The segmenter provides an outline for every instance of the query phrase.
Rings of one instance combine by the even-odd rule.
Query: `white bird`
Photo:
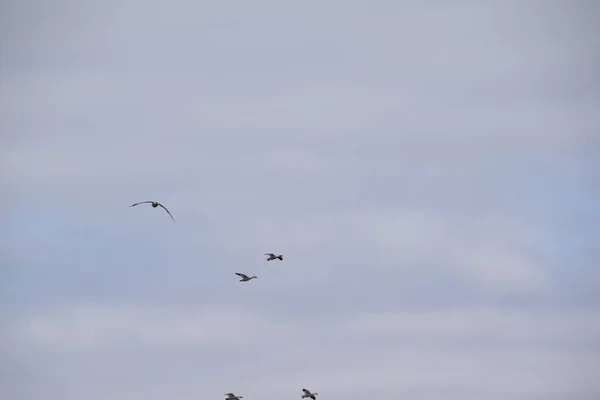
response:
[[[240,282],[244,282],[249,281],[256,278],[258,277],[254,275],[250,277],[248,275],[241,273],[234,273],[237,275],[241,277]]]
[[[243,396],[237,396],[232,393],[228,393],[224,394],[226,395],[228,400],[236,400],[243,399]]]
[[[318,393],[312,393],[308,390],[303,388],[302,391],[305,393],[300,397],[305,398],[310,398],[314,400],[316,400],[316,395],[317,397]]]
[[[281,255],[276,255],[272,253],[265,253],[264,255],[270,256],[267,259],[267,261],[275,260],[276,259],[283,260],[283,256]]]

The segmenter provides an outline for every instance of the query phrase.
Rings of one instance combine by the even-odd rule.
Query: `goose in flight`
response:
[[[302,391],[305,393],[300,397],[305,398],[310,398],[314,400],[316,400],[316,395],[317,397],[318,393],[312,393],[308,390],[303,388]]]
[[[227,397],[227,400],[236,400],[243,399],[243,396],[237,396],[232,393],[228,393],[224,395],[228,396]]]
[[[276,255],[272,253],[265,253],[264,255],[268,256],[267,261],[275,260],[276,259],[283,260],[283,256],[281,255]]]
[[[241,277],[240,282],[244,282],[249,281],[255,278],[257,278],[258,277],[254,275],[250,277],[248,275],[241,273],[234,273],[237,275]]]
[[[138,205],[147,203],[151,204],[152,207],[155,208],[159,206],[163,208],[169,215],[172,219],[174,222],[175,220],[167,208],[158,202],[154,201],[143,201],[131,205],[130,207],[133,207]]]

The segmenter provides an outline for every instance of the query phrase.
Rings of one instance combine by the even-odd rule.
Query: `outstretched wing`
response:
[[[311,395],[310,391],[307,391],[309,390],[303,388],[302,390],[305,394],[306,395]]]
[[[152,203],[152,201],[144,201],[140,202],[133,204],[130,206],[128,207],[131,207],[139,205],[139,204]]]
[[[169,215],[172,219],[174,222],[175,220],[169,211],[166,207],[159,203],[156,203],[165,210]]]
[[[274,254],[272,253],[265,253],[264,255],[270,256],[274,256]]]
[[[248,276],[242,273],[234,273],[237,275],[243,278],[248,278]]]

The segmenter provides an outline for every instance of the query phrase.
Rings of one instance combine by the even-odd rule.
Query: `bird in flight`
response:
[[[257,278],[258,277],[254,275],[250,277],[248,275],[241,273],[234,273],[237,275],[241,277],[240,282],[244,282],[249,281],[255,278]]]
[[[276,259],[283,260],[283,256],[281,255],[276,255],[272,253],[265,253],[264,255],[268,256],[267,261],[275,260]]]
[[[130,207],[133,207],[138,205],[147,203],[151,204],[153,208],[155,208],[159,206],[163,208],[169,215],[174,222],[175,220],[167,208],[158,202],[154,201],[143,201],[131,205]]]
[[[243,396],[237,396],[232,393],[228,393],[224,395],[228,396],[227,397],[227,400],[238,400],[243,398]]]
[[[303,388],[302,391],[305,393],[300,397],[305,398],[310,398],[314,400],[316,400],[316,398],[315,396],[319,394],[317,393],[312,393],[308,390]]]

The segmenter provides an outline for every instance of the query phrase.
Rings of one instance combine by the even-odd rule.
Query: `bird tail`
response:
[[[276,257],[281,260],[283,260],[283,257],[281,256]]]

